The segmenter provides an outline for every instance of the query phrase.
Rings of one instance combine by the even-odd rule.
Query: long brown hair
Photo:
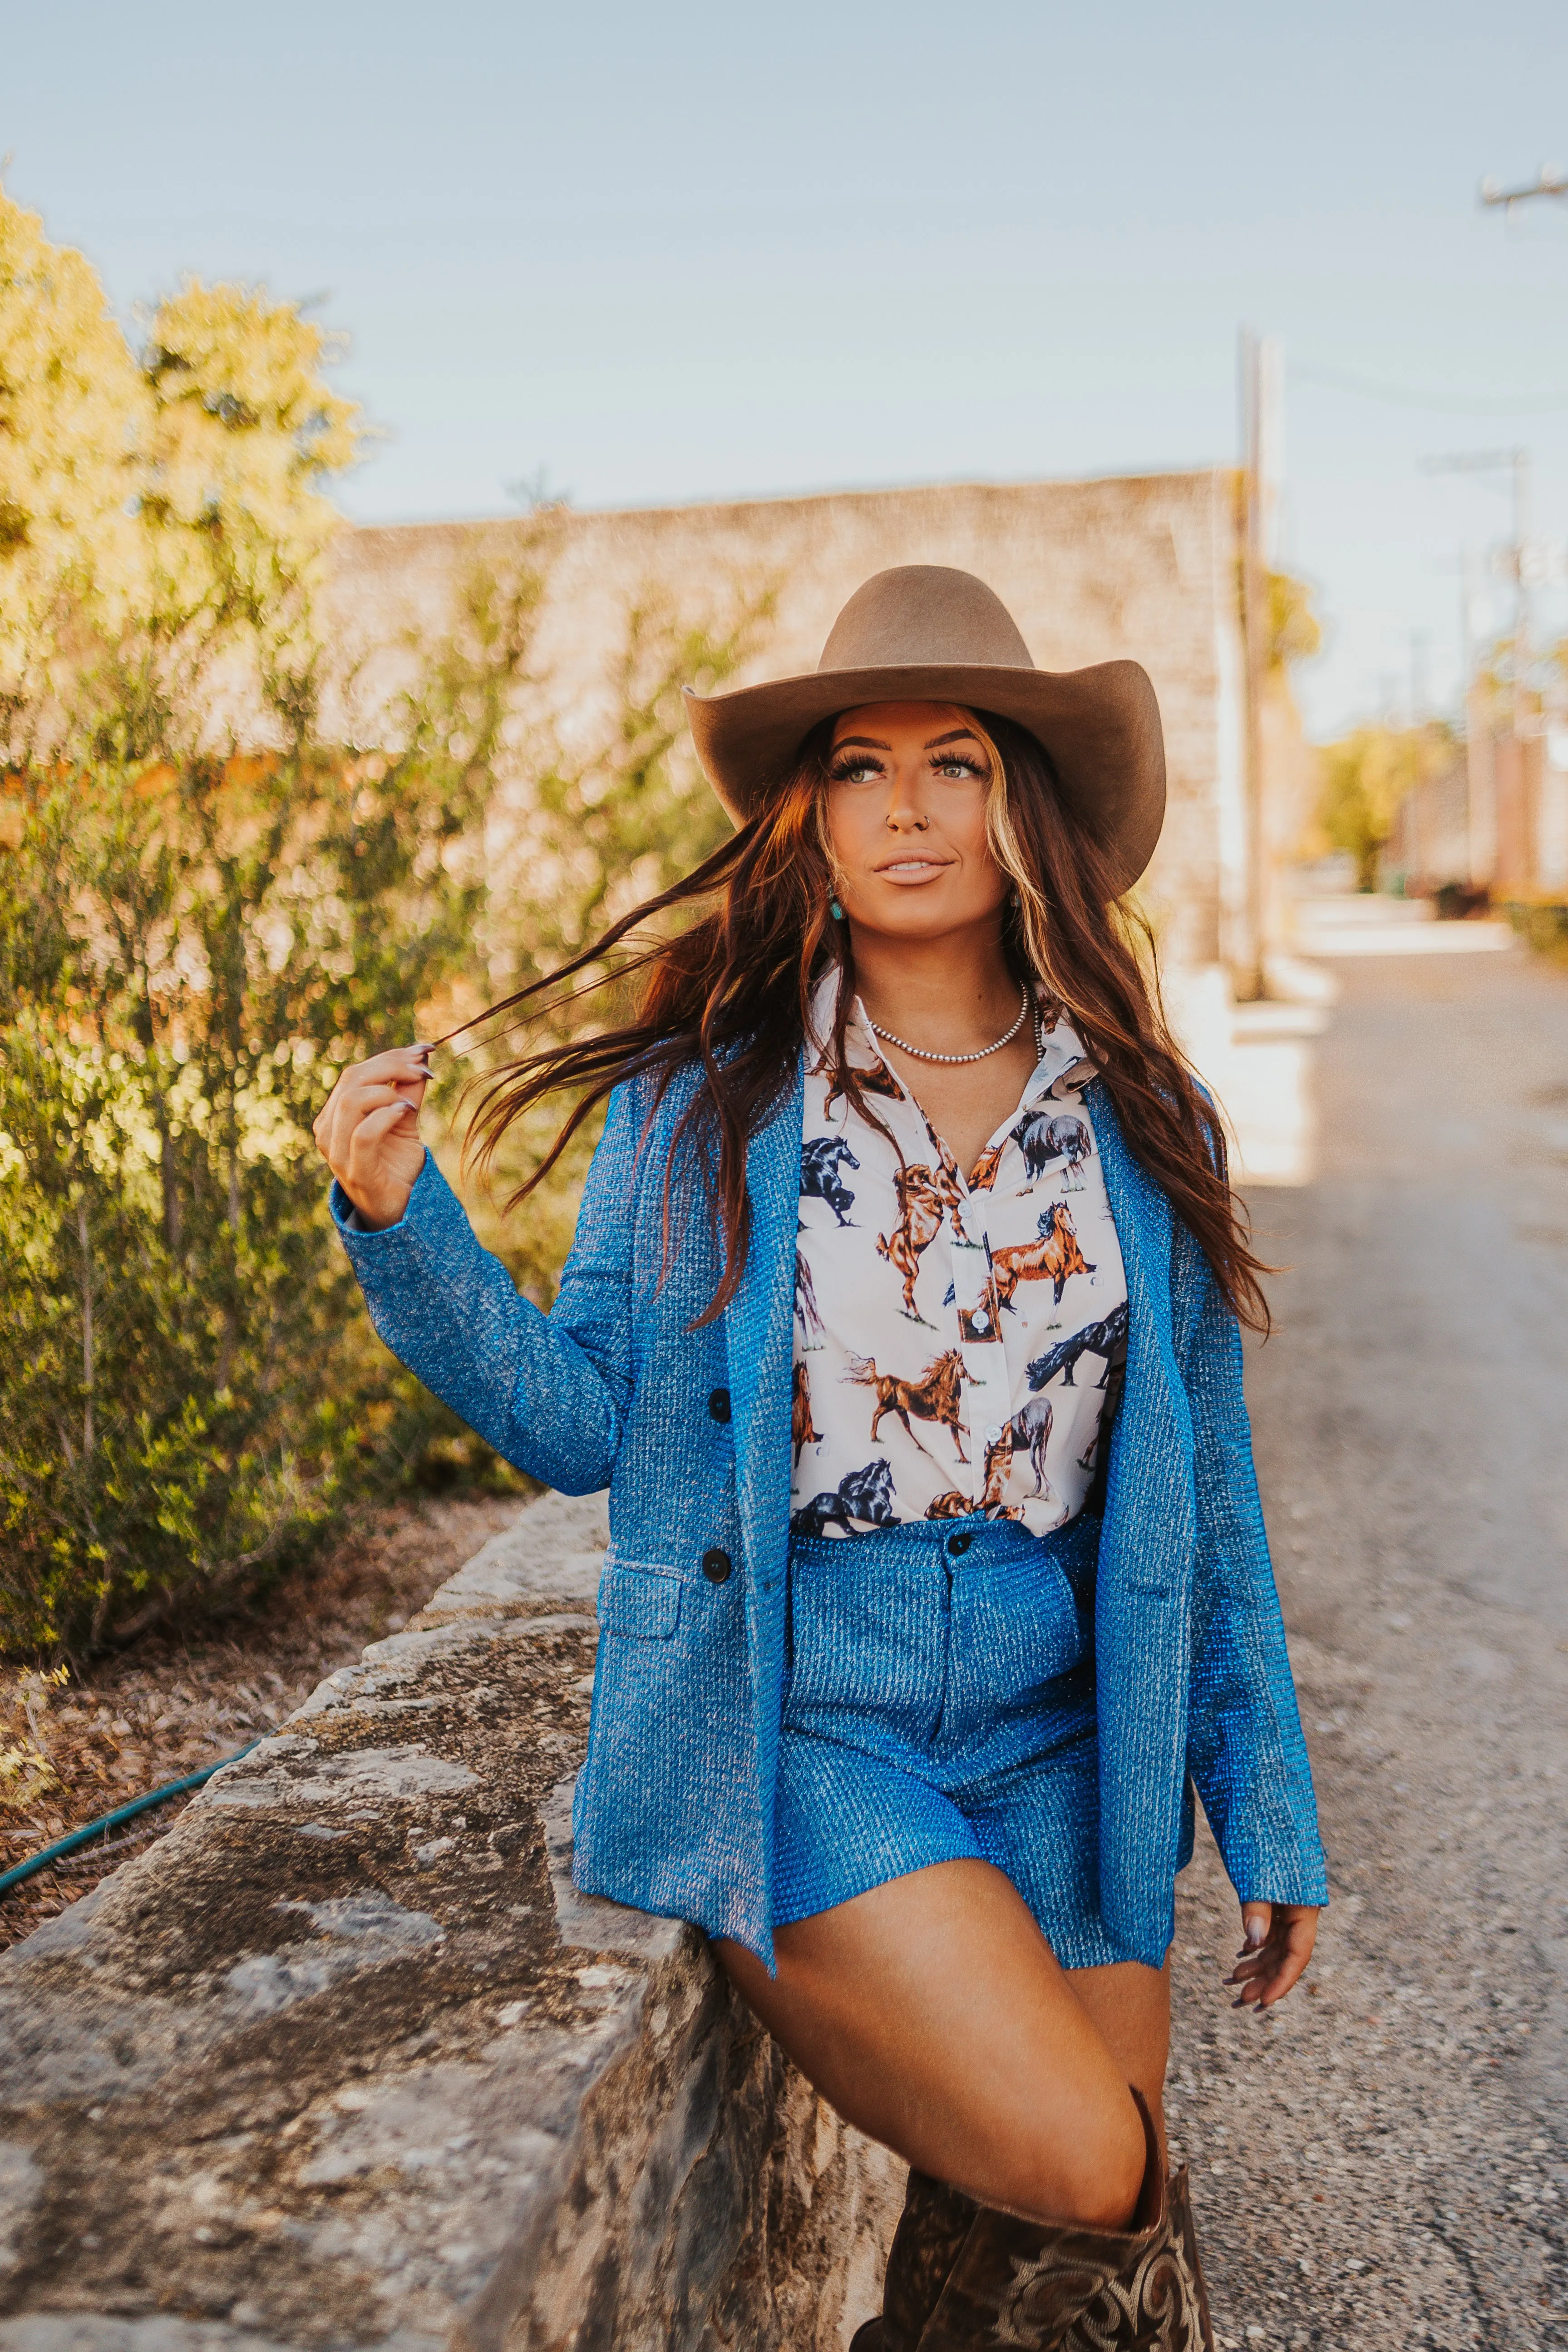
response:
[[[717,1317],[735,1291],[745,1265],[751,1227],[745,1180],[747,1142],[792,1089],[815,982],[832,960],[843,968],[832,1054],[837,1090],[862,1100],[844,1035],[856,985],[850,926],[831,919],[836,878],[826,815],[831,719],[807,736],[792,771],[745,824],[682,881],[632,910],[553,974],[493,1006],[488,1015],[543,1015],[548,991],[578,981],[552,1011],[637,983],[634,1017],[523,1053],[488,1078],[468,1135],[468,1149],[481,1166],[490,1162],[508,1128],[558,1089],[577,1097],[544,1160],[510,1197],[514,1207],[543,1179],[585,1119],[621,1081],[649,1079],[649,1119],[679,1070],[695,1068],[699,1079],[675,1129],[666,1176],[667,1234],[671,1167],[695,1171],[723,1242],[723,1275],[702,1321]],[[1115,1107],[1130,1150],[1201,1247],[1226,1304],[1249,1327],[1267,1330],[1269,1318],[1244,1217],[1229,1188],[1221,1122],[1170,1035],[1161,1003],[1152,940],[1143,919],[1112,899],[1114,875],[1085,821],[1058,792],[1048,756],[1030,733],[1003,717],[970,712],[993,758],[986,824],[992,852],[1015,886],[1003,922],[1003,948],[1015,979],[1040,988],[1076,1026]],[[701,910],[672,936],[658,928],[688,908]]]

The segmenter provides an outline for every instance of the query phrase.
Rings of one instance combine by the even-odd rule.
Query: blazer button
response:
[[[947,1548],[950,1556],[955,1558],[960,1557],[970,1549],[973,1538],[969,1533],[956,1533],[949,1538]]]
[[[701,1563],[702,1572],[709,1580],[716,1584],[722,1584],[731,1574],[732,1564],[729,1554],[721,1549],[712,1548],[703,1553]]]
[[[731,1403],[730,1392],[726,1387],[716,1388],[710,1394],[708,1402],[708,1409],[712,1419],[720,1424],[730,1423],[731,1417]]]

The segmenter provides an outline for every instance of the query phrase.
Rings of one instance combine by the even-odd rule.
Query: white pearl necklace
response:
[[[948,1065],[972,1064],[993,1055],[1009,1044],[1021,1029],[1030,1011],[1031,1000],[1029,991],[1026,987],[1017,1017],[1005,1034],[987,1046],[975,1052],[963,1055],[941,1054],[916,1046],[880,1027],[866,1013],[868,1024],[878,1038],[915,1057],[931,1062]],[[1037,1017],[1037,1032],[1040,1026]]]

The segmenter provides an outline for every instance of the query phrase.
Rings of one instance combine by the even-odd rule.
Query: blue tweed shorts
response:
[[[1003,1871],[1018,1889],[1064,1968],[1084,1968],[1128,1958],[1101,1924],[1098,1895],[1099,1793],[1092,1634],[1093,1576],[1100,1522],[1085,1515],[1057,1533],[1037,1538],[1009,1521],[919,1522],[856,1538],[797,1539],[790,1554],[790,1628],[775,1822],[775,1928],[830,1908],[891,1879],[945,1860],[980,1858]]]

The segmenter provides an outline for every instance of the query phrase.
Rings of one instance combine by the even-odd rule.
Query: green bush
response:
[[[226,646],[163,688],[156,662],[110,660],[77,680],[75,705],[46,751],[13,762],[0,808],[0,1645],[22,1657],[79,1656],[161,1619],[191,1617],[251,1592],[303,1551],[355,1496],[407,1482],[429,1488],[510,1475],[380,1348],[332,1231],[310,1126],[341,1066],[544,973],[631,889],[644,896],[706,852],[726,824],[679,742],[678,679],[731,669],[767,607],[758,599],[728,627],[696,631],[650,606],[629,616],[618,717],[606,747],[574,769],[536,743],[510,877],[496,879],[493,793],[545,574],[525,562],[508,580],[473,576],[451,641],[426,659],[384,729],[396,749],[355,750],[322,740],[312,667],[266,678],[265,753],[214,746]],[[541,1305],[552,1297],[595,1130],[589,1129],[518,1220],[476,1200],[482,1235]],[[504,1042],[442,1069],[427,1126],[448,1115],[455,1161],[466,1084],[509,1050]],[[516,1135],[494,1190],[500,1194],[547,1141],[553,1114]]]
[[[110,667],[89,679],[95,721],[9,775],[0,892],[0,1345],[5,1368],[0,1449],[0,1639],[13,1654],[75,1653],[131,1631],[198,1593],[205,1606],[277,1569],[352,1496],[415,1457],[441,1418],[370,1336],[329,1222],[310,1125],[339,1066],[413,1029],[415,1009],[466,963],[485,896],[475,831],[489,775],[501,683],[526,637],[527,593],[513,598],[510,630],[465,677],[455,655],[401,713],[403,748],[362,754],[320,743],[310,676],[296,673],[268,710],[277,748],[260,755],[211,749],[212,696],[169,699],[148,678]]]
[[[325,385],[323,332],[258,289],[188,283],[154,310],[141,351],[125,341],[83,257],[60,250],[0,191],[0,1652],[37,1662],[71,1657],[250,1595],[365,1493],[510,1474],[394,1362],[374,1336],[331,1227],[310,1126],[341,1066],[395,1041],[436,1034],[549,971],[598,923],[692,864],[725,828],[685,745],[679,682],[716,682],[750,649],[772,600],[728,596],[719,618],[696,624],[651,594],[628,616],[616,716],[598,751],[568,763],[542,720],[523,730],[531,645],[560,518],[507,533],[506,564],[467,582],[446,643],[397,648],[395,698],[325,662],[316,598],[338,518],[319,485],[356,457],[359,415]],[[518,1221],[477,1202],[482,1235],[541,1305],[552,1295],[593,1136],[585,1130]],[[430,1108],[460,1122],[465,1078],[497,1065],[504,1042],[443,1066]],[[497,1191],[518,1177],[554,1124],[542,1118],[511,1137]]]

